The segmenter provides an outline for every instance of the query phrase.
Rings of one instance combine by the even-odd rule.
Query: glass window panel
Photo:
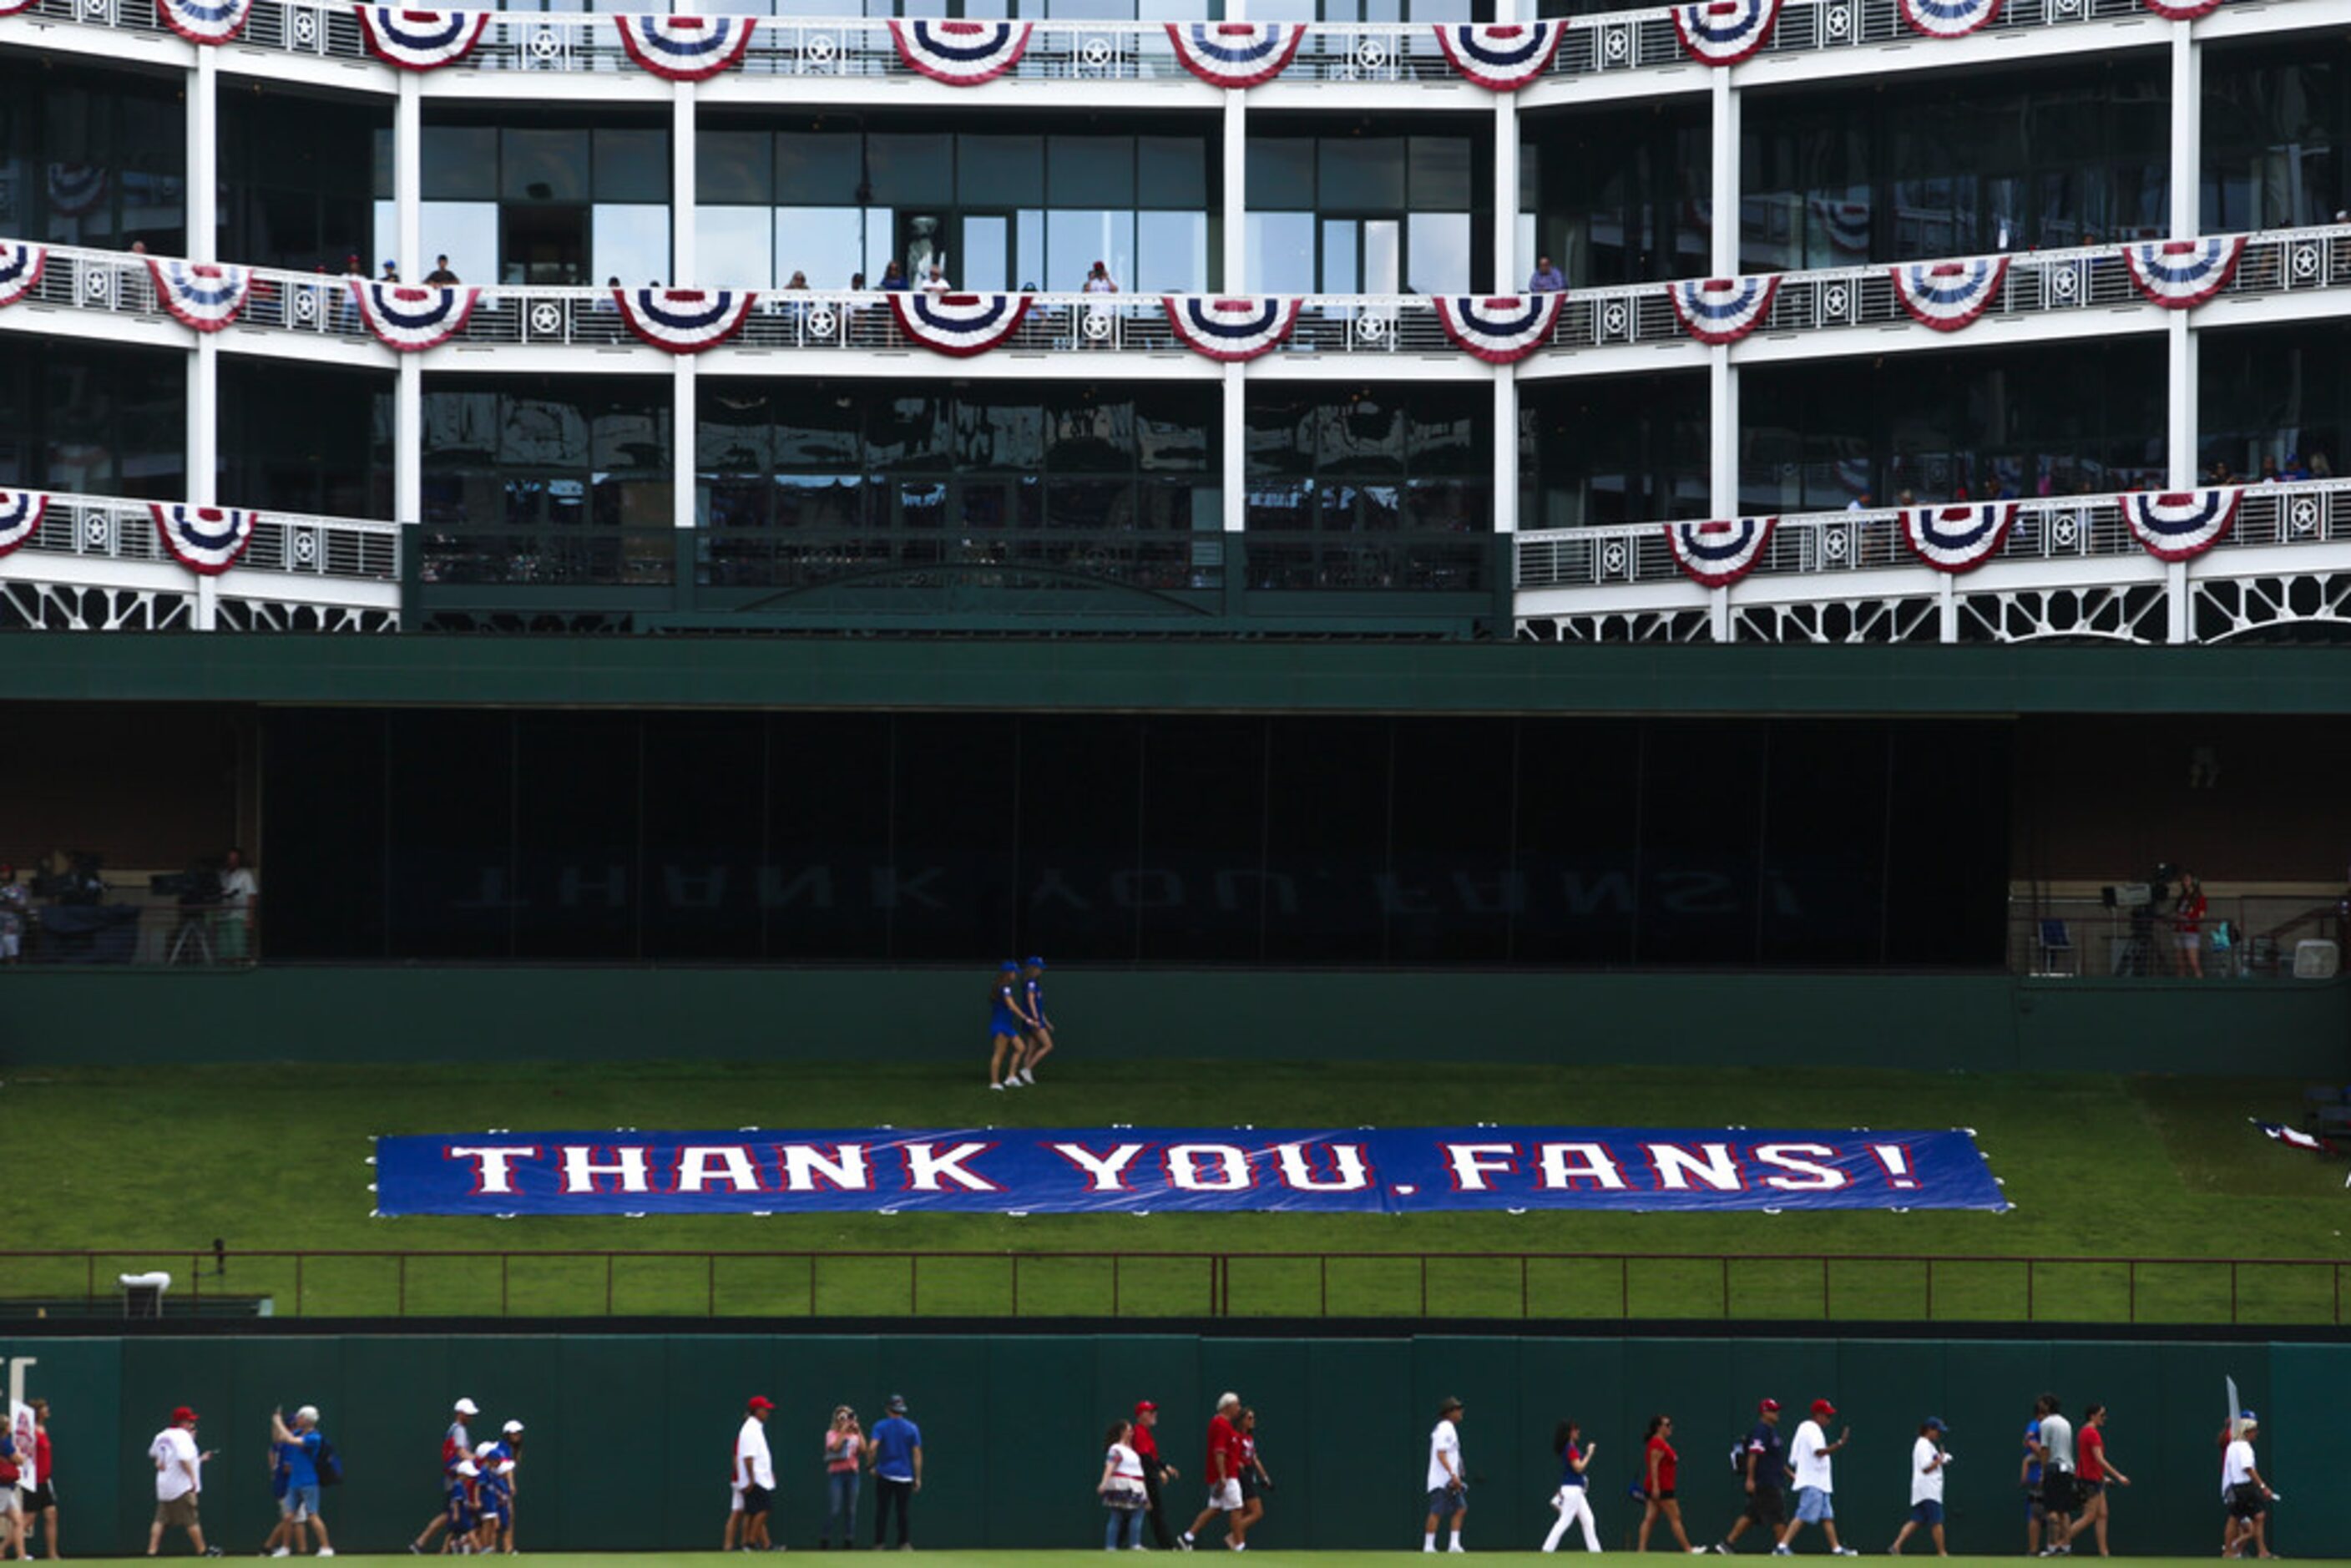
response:
[[[1045,214],[1041,210],[1025,209],[1016,215],[1015,270],[1021,281],[1019,287],[1025,291],[1034,291],[1045,272]]]
[[[1468,137],[1419,135],[1409,138],[1409,191],[1412,208],[1419,212],[1466,212],[1473,205],[1470,142]]]
[[[773,139],[762,132],[701,131],[695,139],[696,183],[697,200],[705,204],[767,204],[772,198],[773,185],[769,165]]]
[[[1365,293],[1392,295],[1400,291],[1402,284],[1402,225],[1393,218],[1364,222],[1363,228],[1362,287]]]
[[[1209,144],[1204,138],[1146,136],[1136,139],[1140,201],[1145,207],[1202,213],[1209,206],[1208,178]]]
[[[919,395],[904,395],[871,401],[867,419],[867,459],[872,467],[907,470],[945,471],[949,460],[951,416],[943,400]]]
[[[1049,202],[1054,207],[1095,207],[1131,206],[1134,200],[1134,140],[1128,136],[1055,135],[1048,139]]]
[[[492,202],[427,202],[420,204],[421,237],[425,256],[447,255],[451,268],[463,280],[485,284],[498,277],[497,235],[497,205]],[[381,219],[379,252],[387,256],[394,253],[390,244],[396,239],[396,216],[391,213],[392,204],[382,204],[386,214]]]
[[[1048,291],[1079,291],[1094,260],[1105,261],[1114,279],[1135,277],[1134,262],[1134,214],[1123,211],[1052,211],[1047,214],[1048,273],[1041,281]]]
[[[1315,219],[1309,212],[1251,212],[1247,217],[1246,277],[1240,286],[1250,292],[1310,293],[1315,288]],[[1225,279],[1228,287],[1236,280]]]
[[[812,289],[847,288],[853,275],[864,269],[862,212],[854,207],[781,207],[774,211],[776,278],[787,282],[794,270],[804,271]]]
[[[1470,279],[1471,218],[1467,213],[1414,213],[1409,219],[1410,271],[1405,284],[1411,292],[1429,295],[1467,291],[1472,287]]]
[[[426,199],[493,199],[498,194],[498,131],[493,127],[423,126],[420,141],[420,172],[422,195]]]
[[[395,195],[394,141],[391,127],[379,127],[371,134],[371,194],[380,198],[391,198]]]
[[[500,398],[496,464],[505,468],[585,467],[588,461],[588,420],[574,400],[535,391],[509,392]]]
[[[975,290],[999,290],[1011,287],[1015,280],[1008,276],[1010,243],[1010,221],[1001,216],[970,216],[963,221],[964,246],[961,287]]]
[[[866,137],[867,176],[871,186],[870,201],[893,206],[945,205],[953,203],[953,140],[935,133],[875,133]]]
[[[861,436],[861,408],[858,399],[840,393],[820,392],[806,381],[789,381],[776,383],[772,408],[772,436],[778,467],[791,470],[856,472],[865,465]]]
[[[592,212],[590,273],[597,280],[617,276],[626,281],[670,277],[671,215],[667,206],[630,204],[599,204]],[[705,256],[702,265],[706,277],[728,282],[755,283],[762,279],[714,269],[714,258]]]
[[[1204,292],[1207,287],[1207,216],[1202,212],[1144,212],[1137,214],[1137,268],[1131,281],[1122,279],[1122,286],[1143,292]]]
[[[865,209],[864,268],[867,287],[879,287],[886,263],[893,256],[895,212],[890,207],[870,208]]]
[[[955,465],[959,471],[973,473],[997,472],[1034,473],[1045,465],[1045,411],[1032,393],[1024,390],[999,394],[971,393],[957,399],[955,409]]]
[[[507,129],[500,131],[500,193],[505,201],[586,201],[590,194],[590,152],[589,132],[583,129]]]
[[[1135,442],[1139,465],[1144,472],[1203,473],[1210,468],[1210,433],[1218,416],[1217,396],[1212,389],[1144,383],[1136,388],[1134,399]]]
[[[599,129],[593,132],[594,194],[598,200],[611,202],[668,202],[670,194],[669,134],[664,131]]]
[[[1265,137],[1249,140],[1245,150],[1247,192],[1252,211],[1311,210],[1315,204],[1314,164],[1314,140],[1307,137]]]
[[[1322,223],[1322,269],[1312,287],[1323,293],[1350,294],[1363,292],[1360,265],[1361,225],[1351,219],[1330,219]]]
[[[855,132],[783,131],[775,137],[775,200],[782,204],[849,205],[858,203],[863,136]]]
[[[1317,140],[1318,165],[1317,204],[1323,211],[1400,212],[1405,207],[1405,139],[1401,137],[1327,137]]]
[[[769,208],[750,206],[700,206],[695,211],[696,263],[701,281],[744,286],[772,287],[776,280],[769,249],[774,225]]]
[[[1044,138],[1033,135],[963,134],[957,137],[957,190],[965,206],[1005,208],[1042,205],[1046,199]]]

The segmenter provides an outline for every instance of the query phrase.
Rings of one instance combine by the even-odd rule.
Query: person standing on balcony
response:
[[[1563,292],[1568,287],[1563,273],[1549,256],[1539,256],[1536,267],[1530,278],[1528,287],[1529,293]]]
[[[257,883],[252,871],[245,865],[241,850],[233,846],[226,852],[219,879],[221,896],[215,921],[215,953],[219,963],[246,963],[253,956],[250,936],[252,920],[257,903]]]
[[[438,287],[455,287],[462,281],[450,267],[449,257],[445,255],[436,256],[435,267],[423,279],[425,285]]]
[[[2210,907],[2199,880],[2191,872],[2181,872],[2180,888],[2174,905],[2173,921],[2176,946],[2181,973],[2187,977],[2202,979],[2202,924]]]
[[[743,1518],[739,1540],[743,1551],[764,1551],[770,1548],[769,1517],[775,1484],[772,1458],[765,1429],[775,1405],[764,1396],[755,1396],[747,1402],[747,1414],[737,1437],[734,1458],[735,1481],[743,1492]]]
[[[1104,261],[1096,259],[1082,285],[1082,292],[1090,294],[1114,294],[1119,292],[1119,287],[1110,275]]]
[[[935,295],[948,293],[952,288],[940,263],[933,261],[928,267],[918,285],[920,291]]]

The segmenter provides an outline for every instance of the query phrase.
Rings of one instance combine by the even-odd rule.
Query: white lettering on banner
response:
[[[1313,1192],[1350,1192],[1363,1190],[1372,1185],[1361,1145],[1353,1144],[1311,1145],[1300,1143],[1286,1143],[1275,1146],[1282,1184],[1296,1190]],[[1328,1147],[1336,1167],[1336,1176],[1327,1179],[1316,1176],[1308,1151],[1311,1146]]]
[[[541,1149],[536,1145],[453,1146],[444,1151],[448,1158],[475,1161],[475,1192],[486,1195],[503,1195],[514,1193],[510,1163],[517,1159],[537,1159]]]
[[[1190,1144],[1172,1145],[1165,1155],[1170,1181],[1177,1189],[1188,1191],[1238,1191],[1249,1188],[1252,1183],[1247,1154],[1235,1145],[1217,1144]],[[1199,1167],[1203,1159],[1213,1161],[1223,1171],[1219,1179],[1206,1179]]]
[[[943,1191],[942,1181],[951,1181],[963,1190],[986,1193],[1000,1192],[1000,1186],[962,1167],[962,1163],[989,1150],[992,1145],[972,1141],[956,1145],[944,1154],[934,1153],[937,1145],[924,1141],[905,1145],[909,1189],[919,1192]]]
[[[1842,1171],[1815,1162],[1835,1158],[1836,1151],[1828,1145],[1813,1143],[1791,1143],[1759,1145],[1753,1152],[1756,1161],[1792,1172],[1793,1176],[1771,1176],[1764,1178],[1764,1184],[1782,1191],[1798,1192],[1837,1190],[1848,1185],[1848,1178]]]
[[[1486,1177],[1490,1174],[1516,1174],[1519,1145],[1509,1143],[1444,1144],[1454,1186],[1458,1191],[1480,1192],[1490,1190]]]
[[[1054,1143],[1048,1145],[1051,1150],[1080,1166],[1089,1176],[1089,1190],[1096,1192],[1127,1191],[1123,1178],[1124,1172],[1148,1145],[1143,1143],[1118,1144],[1107,1156],[1095,1155],[1081,1145],[1071,1143]]]
[[[1628,1186],[1618,1165],[1604,1145],[1594,1142],[1546,1142],[1540,1145],[1541,1186],[1545,1190],[1574,1190],[1578,1182],[1590,1181],[1604,1190],[1624,1190]]]
[[[649,1192],[648,1151],[643,1146],[622,1145],[609,1152],[615,1157],[601,1163],[594,1157],[601,1152],[596,1145],[562,1145],[562,1190],[566,1195],[590,1194],[609,1190],[630,1194]],[[618,1177],[619,1186],[610,1189],[601,1187],[599,1181],[605,1176]]]
[[[815,1191],[820,1186],[846,1191],[867,1191],[871,1187],[866,1148],[860,1145],[836,1144],[829,1158],[814,1145],[779,1145],[778,1152],[782,1162],[784,1191],[792,1192]]]
[[[686,1194],[712,1190],[714,1183],[725,1183],[729,1190],[752,1193],[758,1190],[758,1177],[748,1149],[738,1145],[688,1145],[680,1150],[676,1190]]]
[[[1661,1191],[1690,1191],[1690,1178],[1694,1176],[1714,1191],[1733,1192],[1743,1189],[1744,1181],[1729,1143],[1709,1143],[1699,1145],[1699,1154],[1673,1144],[1652,1143],[1646,1145]]]

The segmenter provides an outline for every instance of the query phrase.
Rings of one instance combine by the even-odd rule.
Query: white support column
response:
[[[401,354],[395,382],[393,482],[393,520],[412,527],[422,522],[422,355]]]
[[[193,261],[210,262],[217,260],[217,152],[218,145],[216,50],[200,47],[196,51],[196,69],[186,80],[186,131],[188,141],[185,169],[186,256]]]
[[[2194,43],[2191,22],[2172,23],[2170,69],[2171,90],[2169,169],[2171,238],[2179,239],[2196,237],[2200,226],[2201,56]]]
[[[674,356],[673,485],[674,526],[678,528],[693,528],[696,522],[696,451],[697,387],[695,355]]]
[[[1731,71],[1718,68],[1711,81],[1710,261],[1714,276],[1731,277],[1740,271],[1739,127],[1740,99],[1731,88]],[[1736,518],[1740,510],[1737,466],[1739,420],[1738,374],[1726,344],[1708,350],[1708,463],[1710,514],[1718,518]],[[1729,589],[1711,590],[1708,597],[1710,636],[1719,643],[1732,640]]]
[[[2190,312],[2182,310],[2167,313],[2167,382],[2168,397],[2167,425],[2168,484],[2172,490],[2185,490],[2197,483],[2199,442],[2198,335],[2191,329]]]
[[[696,236],[697,223],[695,85],[690,81],[673,83],[672,126],[672,173],[673,254],[668,280],[674,287],[695,287],[699,283]]]
[[[217,62],[214,49],[198,48],[195,70],[186,78],[185,126],[187,143],[184,173],[185,255],[193,262],[217,260]],[[218,342],[213,334],[199,334],[185,361],[184,498],[193,505],[207,506],[218,502]],[[219,584],[214,577],[199,578],[192,624],[196,631],[210,631],[215,627]]]
[[[1740,271],[1740,99],[1731,87],[1732,69],[1718,68],[1711,72],[1710,264],[1713,276],[1732,277]]]
[[[1731,362],[1729,345],[1717,345],[1708,349],[1708,451],[1709,506],[1711,516],[1725,519],[1736,517],[1740,503],[1737,468],[1739,416],[1738,371]]]
[[[1220,483],[1222,526],[1227,534],[1243,532],[1246,522],[1246,379],[1244,364],[1225,364],[1221,385]]]
[[[431,270],[423,250],[422,221],[421,116],[421,77],[413,71],[400,71],[394,110],[394,255],[399,260],[403,279],[421,279]]]
[[[1220,290],[1235,295],[1248,289],[1247,203],[1246,178],[1247,90],[1227,90],[1224,98],[1221,143],[1222,176]]]
[[[1519,529],[1520,486],[1518,472],[1519,392],[1513,365],[1493,366],[1492,517],[1494,532],[1511,535]]]

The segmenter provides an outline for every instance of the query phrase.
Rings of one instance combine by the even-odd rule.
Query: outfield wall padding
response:
[[[1909,1444],[1928,1415],[1950,1422],[1949,1531],[1957,1552],[2021,1552],[2020,1438],[2035,1395],[2053,1389],[2073,1413],[2092,1398],[2113,1406],[2109,1451],[2137,1484],[2115,1497],[2114,1549],[2123,1554],[2198,1555],[2217,1546],[2223,1376],[2266,1418],[2259,1457],[2283,1493],[2277,1544],[2294,1556],[2351,1555],[2351,1489],[2340,1461],[2340,1412],[2351,1392],[2351,1344],[2011,1340],[1543,1337],[1249,1338],[1072,1333],[1065,1335],[806,1335],[226,1336],[0,1339],[0,1357],[34,1357],[23,1387],[48,1397],[67,1543],[78,1556],[141,1550],[153,1495],[145,1446],[176,1404],[202,1412],[202,1443],[220,1452],[207,1474],[204,1522],[230,1556],[255,1549],[275,1518],[264,1468],[269,1409],[315,1401],[347,1465],[347,1484],[329,1492],[328,1515],[342,1551],[398,1552],[437,1510],[438,1437],[458,1396],[480,1402],[477,1437],[514,1416],[528,1427],[518,1501],[518,1542],[527,1550],[716,1549],[727,1508],[724,1482],[734,1429],[750,1394],[776,1399],[777,1539],[797,1549],[814,1545],[821,1511],[820,1431],[834,1403],[851,1401],[872,1421],[888,1393],[904,1392],[925,1434],[925,1490],[915,1504],[916,1542],[934,1547],[1084,1548],[1101,1542],[1101,1511],[1092,1496],[1106,1421],[1144,1396],[1163,1405],[1162,1449],[1184,1472],[1170,1506],[1186,1521],[1197,1502],[1201,1435],[1217,1393],[1235,1389],[1259,1411],[1264,1456],[1278,1484],[1255,1543],[1267,1548],[1408,1548],[1417,1542],[1426,1435],[1441,1397],[1463,1397],[1473,1547],[1531,1549],[1551,1521],[1552,1422],[1573,1415],[1598,1442],[1593,1494],[1607,1548],[1628,1548],[1640,1510],[1626,1495],[1648,1416],[1672,1413],[1682,1461],[1680,1495],[1694,1541],[1711,1542],[1741,1506],[1726,1452],[1765,1394],[1788,1406],[1787,1432],[1813,1396],[1834,1398],[1855,1438],[1836,1461],[1838,1521],[1851,1544],[1882,1551],[1907,1513]]]
[[[1689,972],[1151,971],[1070,969],[1053,974],[1052,1009],[1070,1059],[1450,1060],[1518,1063],[1855,1066],[1986,1071],[2043,1071],[2339,1076],[2351,1070],[2351,982],[2029,979],[2006,975],[1743,974]],[[0,1063],[166,1064],[262,1061],[414,1061],[475,1060],[486,1050],[509,1060],[766,1060],[975,1061],[987,1046],[978,978],[966,970],[749,968],[272,967],[251,970],[13,970],[0,1028]]]

